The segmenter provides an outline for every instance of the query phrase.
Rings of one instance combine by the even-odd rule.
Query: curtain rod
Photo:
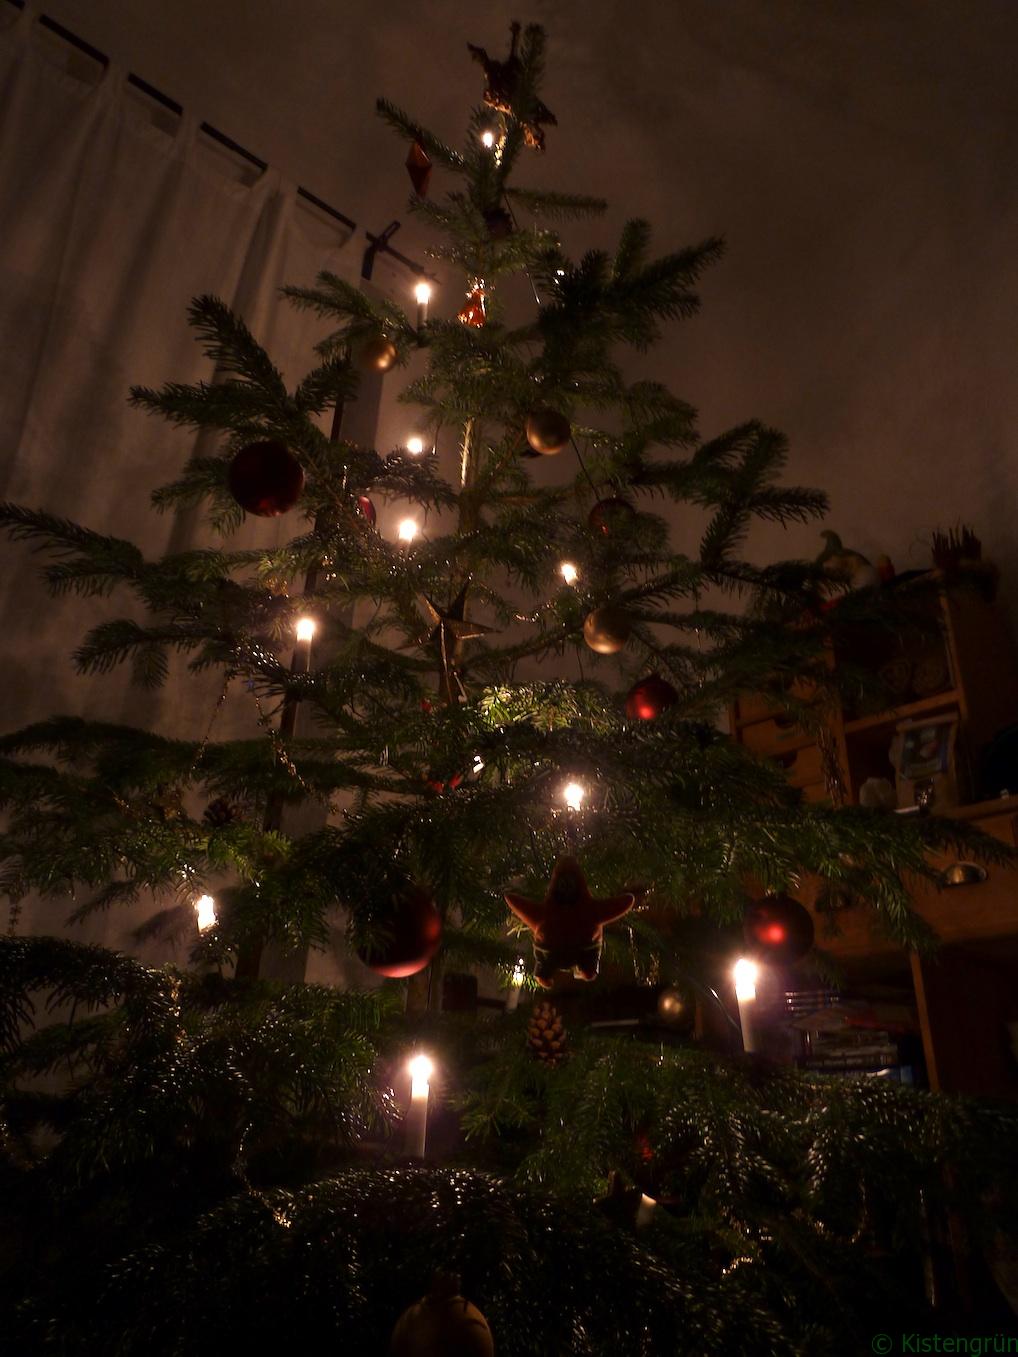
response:
[[[110,64],[108,56],[48,15],[41,14],[38,23],[78,50],[106,68]],[[366,260],[379,252],[386,252],[414,273],[422,277],[428,276],[423,267],[389,246],[388,237],[399,224],[394,222],[381,236],[365,233],[369,242],[365,258],[366,277],[370,277],[370,267]],[[268,168],[268,163],[207,122],[201,122],[200,131],[263,172]],[[129,71],[127,79],[134,87],[178,116],[183,114],[183,105],[134,73]],[[321,211],[355,231],[357,225],[355,221],[302,186],[298,186],[298,195]],[[26,0],[9,0],[19,11],[24,9]]]
[[[400,224],[395,221],[379,236],[364,232],[369,243],[365,251],[361,277],[370,279],[377,253],[386,253],[420,278],[435,278],[420,265],[392,247],[388,240]],[[48,15],[38,15],[38,23],[106,69],[110,63],[108,56]],[[200,131],[263,172],[268,168],[268,163],[207,122],[201,122]],[[127,81],[147,96],[180,117],[183,113],[183,105],[134,73],[128,72]],[[356,222],[301,185],[297,187],[297,195],[335,220],[356,231]],[[9,0],[19,11],[25,8],[26,0]]]

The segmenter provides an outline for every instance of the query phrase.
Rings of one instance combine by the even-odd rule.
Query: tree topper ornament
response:
[[[555,971],[571,971],[577,979],[592,981],[597,977],[603,938],[603,926],[624,916],[635,904],[635,896],[629,893],[606,899],[594,899],[590,894],[584,874],[575,858],[565,857],[555,864],[544,901],[534,901],[513,893],[506,893],[505,898],[510,910],[532,930],[536,982],[545,989],[552,985]]]
[[[517,46],[520,34],[520,24],[514,21],[511,25],[511,44],[509,56],[504,62],[490,58],[485,49],[468,43],[468,49],[471,55],[483,68],[485,75],[484,103],[496,111],[515,118],[523,131],[525,142],[528,147],[543,151],[545,147],[545,135],[542,124],[557,125],[557,119],[544,103],[521,88],[523,65],[517,54]]]

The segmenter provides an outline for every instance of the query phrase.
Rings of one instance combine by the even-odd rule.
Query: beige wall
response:
[[[471,5],[459,0],[373,5],[357,0],[47,0],[52,14],[373,230],[403,213],[407,188],[400,148],[372,115],[374,96],[384,92],[455,138],[463,104],[479,92],[480,70],[465,61],[467,39],[498,49],[510,11],[546,22],[552,41],[547,100],[560,118],[543,162],[533,157],[532,178],[611,196],[607,234],[629,214],[651,217],[663,249],[721,230],[729,239],[729,258],[704,285],[705,314],[645,362],[646,373],[667,378],[701,409],[707,432],[752,415],[779,424],[792,436],[794,477],[826,486],[833,499],[832,525],[863,552],[889,551],[900,568],[923,563],[929,529],[961,518],[973,524],[1005,568],[1004,588],[1018,617],[1018,550],[1012,530],[1018,486],[1018,396],[1012,375],[1018,307],[1018,89],[1010,71],[1018,32],[1018,7],[1006,0],[684,0],[675,3],[552,3]],[[813,529],[760,549],[812,551]],[[421,241],[411,224],[399,242],[412,253]]]

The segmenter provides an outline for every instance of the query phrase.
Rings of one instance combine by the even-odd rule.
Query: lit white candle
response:
[[[641,1197],[637,1210],[635,1221],[635,1225],[637,1229],[643,1228],[649,1224],[653,1216],[657,1204],[656,1200],[642,1192]]]
[[[418,435],[413,435],[407,438],[406,445],[407,452],[414,456],[418,456],[422,454],[425,448],[424,439]]]
[[[419,529],[418,523],[412,518],[404,518],[398,525],[397,533],[399,541],[407,545],[411,544],[417,537]]]
[[[756,962],[746,958],[741,958],[734,964],[733,973],[744,1051],[750,1053],[756,1051],[756,1036],[753,1020],[753,1008],[756,998],[756,984],[759,973],[759,967]]]
[[[203,933],[217,924],[217,917],[215,900],[211,895],[205,894],[195,899],[194,906],[197,926],[199,933]]]
[[[417,304],[417,328],[418,332],[422,331],[427,322],[428,314],[428,306],[431,295],[431,285],[422,279],[415,285],[415,297]]]
[[[495,133],[489,129],[482,131],[480,139],[483,146],[487,149],[493,149],[496,140]]]
[[[299,643],[303,643],[310,644],[315,634],[316,626],[314,619],[308,616],[303,616],[296,622],[296,638]]]
[[[525,966],[525,960],[521,956],[516,963],[511,978],[505,1004],[505,1013],[514,1012],[518,1007],[520,996],[526,973]]]
[[[562,798],[569,810],[577,812],[581,810],[586,793],[584,786],[576,781],[571,781],[562,788]]]
[[[408,1155],[418,1158],[425,1157],[428,1103],[430,1090],[430,1079],[435,1067],[428,1056],[420,1054],[409,1060],[408,1067],[411,1078],[411,1097],[405,1124],[405,1150]]]
[[[564,582],[568,585],[572,585],[576,583],[579,573],[577,566],[571,562],[565,561],[560,564],[559,570]]]

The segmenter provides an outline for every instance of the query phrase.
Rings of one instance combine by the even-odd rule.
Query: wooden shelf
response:
[[[785,718],[786,712],[780,706],[761,712],[745,718],[738,718],[733,720],[732,725],[733,729],[742,731],[749,727],[780,718]]]
[[[978,802],[965,804],[942,812],[942,818],[962,820],[985,819],[1000,815],[1018,816],[1018,795],[1009,797],[998,797]]]
[[[732,728],[735,730],[743,730],[748,727],[766,720],[772,719],[775,715],[779,714],[779,709],[773,709],[762,714],[753,716],[748,718],[739,718],[732,721]]]
[[[1018,862],[989,865],[983,882],[942,889],[921,877],[908,882],[912,906],[940,937],[942,948],[930,959],[905,951],[881,924],[880,915],[864,902],[832,914],[817,913],[815,904],[822,882],[806,874],[795,894],[814,915],[818,946],[851,971],[858,983],[889,973],[912,982],[930,1081],[935,1088],[1018,1099],[1018,1068],[1011,1054],[1008,1030],[1018,1026]],[[900,705],[870,715],[849,715],[837,705],[825,713],[828,747],[839,765],[848,804],[856,804],[861,786],[870,778],[896,779],[890,755],[897,724],[949,714],[958,718],[956,765],[964,794],[968,775],[999,731],[1018,720],[1018,663],[1001,609],[974,592],[944,588],[929,619],[939,627],[936,646],[920,640],[912,650],[910,637],[858,628],[846,637],[842,653],[829,655],[832,667],[841,662],[877,672],[903,659],[908,669]],[[803,786],[810,801],[825,800],[827,786],[820,746],[769,708],[769,698],[746,694],[731,706],[732,737],[759,756],[780,759],[791,784]],[[970,823],[1012,847],[1018,845],[1018,794],[941,809],[940,816]],[[918,668],[933,659],[947,671],[936,679],[949,684],[941,692],[919,697],[916,690]],[[933,856],[935,867],[948,867],[958,855],[949,852]]]
[[[846,736],[885,726],[891,726],[906,720],[933,712],[945,707],[958,706],[959,696],[957,689],[951,688],[939,693],[878,713],[844,722],[844,729]]]

